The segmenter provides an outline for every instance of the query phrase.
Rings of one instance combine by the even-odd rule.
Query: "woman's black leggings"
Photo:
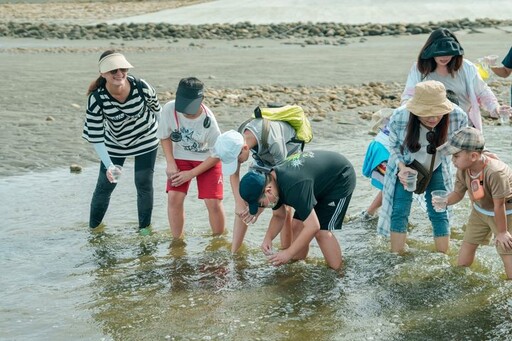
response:
[[[151,220],[153,205],[153,184],[154,166],[156,161],[157,149],[156,150],[135,157],[135,161],[134,180],[137,192],[137,201],[139,228],[145,228],[151,224]],[[100,168],[96,187],[92,198],[90,212],[89,227],[94,228],[98,226],[102,221],[105,215],[109,205],[111,194],[116,187],[116,183],[110,183],[106,176],[106,169],[102,162],[100,162]],[[114,164],[123,166],[126,158],[120,158],[112,157],[111,159]]]

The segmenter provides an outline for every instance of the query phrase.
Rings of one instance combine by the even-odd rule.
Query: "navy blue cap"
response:
[[[259,206],[259,201],[263,193],[266,179],[264,174],[259,172],[254,171],[250,171],[244,175],[240,182],[239,187],[240,196],[249,204],[249,214],[254,215],[258,212]]]

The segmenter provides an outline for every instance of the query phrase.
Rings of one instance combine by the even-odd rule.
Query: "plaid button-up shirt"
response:
[[[390,134],[389,135],[391,151],[387,166],[384,182],[382,206],[380,210],[377,231],[382,236],[389,236],[391,216],[393,206],[394,192],[398,171],[398,167],[399,161],[409,165],[414,159],[412,154],[409,150],[404,149],[403,155],[400,151],[400,147],[404,142],[406,134],[408,121],[411,114],[403,105],[394,111],[392,115],[388,126]],[[451,155],[441,155],[438,152],[435,156],[440,158],[443,175],[443,179],[447,190],[449,191],[453,190],[453,181],[455,173],[451,161]],[[449,136],[453,135],[455,131],[468,125],[468,118],[465,112],[457,106],[454,106],[454,110],[450,113],[448,135]]]

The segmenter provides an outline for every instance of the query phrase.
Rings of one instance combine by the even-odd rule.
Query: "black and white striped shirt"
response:
[[[152,151],[158,147],[159,141],[156,135],[161,107],[153,87],[141,79],[143,92],[146,99],[146,105],[140,95],[133,76],[127,76],[131,87],[130,93],[125,102],[121,103],[111,96],[105,88],[101,87],[96,90],[102,103],[97,103],[96,98],[91,92],[89,96],[85,122],[82,137],[90,143],[99,143],[104,142],[111,157],[123,157],[140,155]]]

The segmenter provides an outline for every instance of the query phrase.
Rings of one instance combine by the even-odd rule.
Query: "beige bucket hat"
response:
[[[408,111],[417,116],[420,117],[441,116],[451,112],[453,109],[453,104],[446,96],[446,90],[444,84],[438,81],[431,80],[417,83],[415,87],[415,92],[412,98],[405,104]]]

